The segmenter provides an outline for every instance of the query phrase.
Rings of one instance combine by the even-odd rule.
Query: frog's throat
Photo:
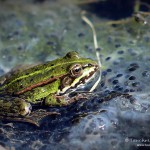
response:
[[[93,78],[95,74],[98,69],[98,66],[94,66],[92,67],[89,69],[90,68],[85,69],[83,73],[80,77],[76,78],[72,81],[71,85],[70,85],[58,90],[57,94],[60,95],[58,94],[63,94],[67,92],[67,90],[76,88],[81,86],[88,82]]]

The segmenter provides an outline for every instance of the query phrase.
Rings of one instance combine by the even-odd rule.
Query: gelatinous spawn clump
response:
[[[128,60],[128,55],[130,55],[129,51],[127,49],[125,50],[119,51],[111,55],[106,57],[105,60],[104,65],[106,61],[106,63],[109,64],[109,68],[103,71],[102,76],[103,76],[102,80],[101,85],[102,90],[108,89],[106,90],[112,90],[119,91],[124,93],[133,92],[148,92],[149,90],[149,86],[147,86],[147,84],[150,80],[150,68],[147,63],[145,63],[144,55],[142,54],[136,54],[136,56],[131,56],[131,60]],[[136,58],[141,58],[140,60]]]
[[[149,27],[137,25],[130,21],[128,24],[114,25],[109,25],[109,20],[106,21],[91,14],[89,17],[95,26],[98,38],[98,42],[101,47],[101,55],[103,68],[102,73],[102,80],[94,93],[88,100],[80,101],[67,107],[55,108],[45,108],[49,111],[54,111],[56,110],[62,114],[56,117],[47,117],[41,123],[41,127],[37,128],[28,124],[22,123],[8,123],[0,122],[0,145],[7,148],[9,147],[17,149],[71,149],[84,149],[89,150],[93,149],[98,150],[101,148],[106,149],[137,149],[136,143],[131,141],[132,139],[143,139],[147,140],[150,135],[149,124],[150,107],[149,102],[150,97],[149,93],[150,89],[150,54],[149,50],[150,44],[150,32]],[[24,64],[52,60],[64,55],[69,51],[74,50],[78,51],[83,57],[89,57],[96,60],[91,31],[90,32],[89,27],[82,22],[80,14],[80,8],[73,4],[62,2],[60,8],[60,3],[49,1],[43,3],[27,2],[14,2],[7,0],[0,4],[0,63],[0,73],[1,75],[8,71],[13,67],[19,64]]]

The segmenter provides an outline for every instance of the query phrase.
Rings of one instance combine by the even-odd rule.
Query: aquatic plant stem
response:
[[[93,36],[94,46],[95,50],[98,63],[100,70],[99,78],[98,79],[89,91],[90,92],[94,91],[95,89],[98,85],[101,80],[101,71],[102,63],[101,65],[100,55],[98,51],[97,51],[99,47],[98,45],[96,32],[94,26],[90,20],[85,16],[85,12],[83,11],[81,14],[81,18],[89,25],[92,30]]]

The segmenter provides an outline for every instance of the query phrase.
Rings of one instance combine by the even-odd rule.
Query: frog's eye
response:
[[[82,73],[82,66],[80,64],[76,64],[72,66],[70,70],[71,71],[71,75],[74,77],[79,77]]]

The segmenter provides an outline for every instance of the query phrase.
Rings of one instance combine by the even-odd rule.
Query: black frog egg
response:
[[[133,87],[137,87],[140,86],[140,82],[133,82],[132,85]]]
[[[124,75],[120,73],[115,76],[118,78],[123,76]]]
[[[139,67],[140,66],[136,63],[131,63],[128,68],[128,71],[131,72],[137,70]]]
[[[112,81],[112,82],[115,86],[118,82],[119,84],[119,81],[115,79],[115,80]]]
[[[105,61],[108,61],[112,58],[110,57],[109,56],[105,58]]]
[[[92,128],[88,127],[87,129],[86,127],[85,133],[88,134],[92,134],[93,131]]]
[[[146,70],[142,72],[142,76],[145,77],[150,77],[150,71]]]
[[[124,54],[124,52],[125,51],[121,50],[116,53],[120,54]]]
[[[130,75],[129,80],[135,80],[137,78],[135,76],[131,76]]]

